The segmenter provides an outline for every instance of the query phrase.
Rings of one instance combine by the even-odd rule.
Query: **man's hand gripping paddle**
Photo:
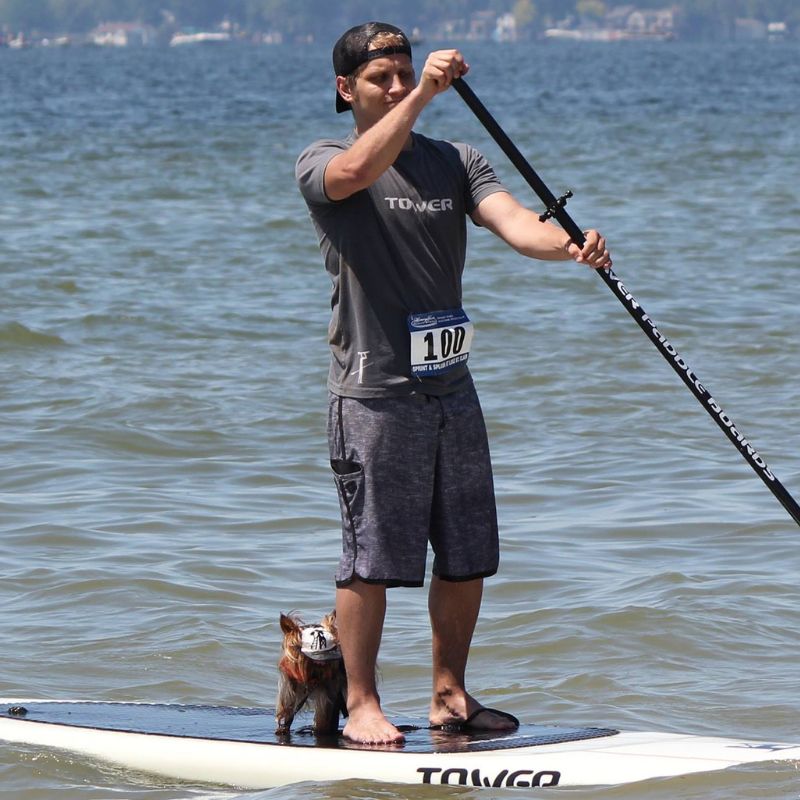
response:
[[[688,388],[798,525],[800,525],[800,506],[775,476],[764,460],[740,432],[737,427],[700,381],[695,374],[611,269],[607,268],[595,270],[623,305]],[[581,247],[585,244],[585,235],[565,210],[571,191],[557,199],[540,178],[472,90],[462,78],[456,78],[452,85],[545,205],[546,211],[539,217],[543,221],[550,218],[556,219],[575,243]]]

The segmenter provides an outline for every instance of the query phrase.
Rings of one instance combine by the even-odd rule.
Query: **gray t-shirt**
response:
[[[464,362],[441,374],[419,376],[412,373],[408,316],[462,307],[462,277],[466,252],[466,218],[487,195],[505,190],[485,158],[469,145],[429,139],[412,133],[413,148],[402,151],[393,165],[374,184],[342,201],[329,201],[324,190],[324,173],[329,160],[350,146],[356,138],[354,133],[346,140],[319,140],[303,151],[296,164],[296,178],[316,229],[326,268],[332,280],[332,315],[329,328],[329,341],[332,355],[328,386],[334,394],[362,398],[403,395],[418,391],[438,396],[455,390],[472,380]]]

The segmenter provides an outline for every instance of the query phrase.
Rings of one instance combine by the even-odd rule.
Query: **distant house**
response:
[[[613,9],[605,16],[605,23],[606,27],[623,32],[633,38],[660,37],[670,37],[675,31],[675,13],[672,8],[658,9],[639,9],[632,5],[623,5]]]
[[[152,44],[155,38],[155,33],[153,29],[140,23],[122,22],[107,22],[99,25],[90,32],[88,38],[89,42],[97,46],[114,47],[141,46]]]
[[[763,22],[759,20],[751,18],[739,18],[735,20],[734,31],[735,39],[745,41],[762,40],[767,37],[767,25]]]
[[[432,38],[439,40],[451,41],[468,40],[472,41],[490,39],[494,34],[497,24],[497,14],[490,10],[475,11],[467,18],[452,18],[440,21],[432,31],[428,31]]]
[[[788,35],[788,27],[786,23],[787,22],[779,21],[767,23],[767,37],[771,40],[782,40]]]
[[[631,16],[637,13],[637,8],[633,5],[621,5],[613,8],[605,15],[605,25],[609,28],[617,30],[624,30],[628,29]]]
[[[495,30],[497,16],[492,10],[476,11],[471,16],[469,22],[469,29],[467,34],[467,38],[473,40],[484,40],[490,38]]]
[[[599,21],[582,17],[576,28],[574,18],[569,18],[558,23],[557,27],[545,29],[544,36],[549,39],[571,39],[583,41],[600,41],[611,42],[625,40],[646,39],[669,40],[674,37],[676,11],[672,8],[658,9],[639,9],[634,4],[615,6]]]
[[[497,17],[494,30],[492,34],[493,40],[500,42],[512,42],[517,40],[517,34],[516,19],[512,13],[507,13]]]
[[[25,49],[31,46],[31,42],[25,37],[24,33],[20,32],[17,36],[9,39],[7,44],[9,48],[14,49]]]

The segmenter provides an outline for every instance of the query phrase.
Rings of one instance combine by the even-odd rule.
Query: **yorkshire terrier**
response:
[[[307,625],[297,615],[280,615],[280,624],[283,634],[282,654],[278,664],[279,670],[279,681],[276,704],[276,736],[288,736],[295,717],[307,703],[314,711],[314,730],[316,734],[334,734],[338,732],[339,716],[347,716],[346,704],[347,690],[345,669],[338,640],[334,611],[323,618],[320,623]]]

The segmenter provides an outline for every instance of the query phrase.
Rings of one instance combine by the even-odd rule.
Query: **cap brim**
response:
[[[341,660],[342,656],[340,648],[338,646],[333,649],[326,651],[320,651],[310,652],[302,651],[307,657],[316,662],[324,662],[337,660]]]

